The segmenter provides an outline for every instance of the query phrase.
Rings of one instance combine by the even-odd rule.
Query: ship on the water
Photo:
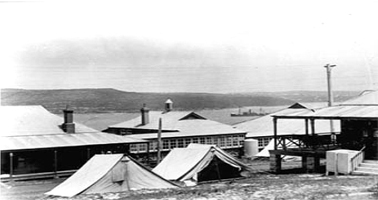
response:
[[[231,117],[239,117],[254,116],[263,116],[269,114],[269,113],[264,112],[260,107],[260,112],[252,112],[252,109],[250,109],[247,111],[242,112],[240,108],[239,109],[238,113],[231,113]]]

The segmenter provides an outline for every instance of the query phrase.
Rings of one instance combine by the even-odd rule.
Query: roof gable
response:
[[[195,119],[201,119],[205,120],[206,118],[194,112],[192,112],[190,113],[184,117],[178,120],[182,120]]]
[[[163,113],[154,111],[156,112],[150,112],[150,123],[145,125],[141,125],[141,116],[128,121],[120,123],[115,125],[109,126],[109,128],[119,128],[142,129],[149,130],[150,134],[146,133],[138,134],[133,134],[133,137],[138,135],[138,138],[156,138],[156,133],[158,129],[159,119],[162,118],[162,130],[165,131],[161,136],[180,137],[185,137],[197,135],[203,135],[226,134],[232,134],[245,133],[245,131],[238,130],[233,127],[229,125],[206,119],[206,118],[196,113],[192,112],[184,112],[174,111]]]
[[[302,104],[297,102],[297,103],[294,104],[287,108],[292,109],[306,109],[307,107]]]
[[[162,128],[163,130],[172,131],[177,131],[177,124],[181,121],[196,119],[205,120],[206,118],[198,114],[193,112],[177,111],[164,112],[154,111],[150,111],[149,114],[149,123],[144,125],[141,124],[141,116],[139,116],[133,119],[113,125],[109,126],[109,128],[130,128],[143,129],[158,130],[159,118],[160,120],[161,117],[163,126]]]

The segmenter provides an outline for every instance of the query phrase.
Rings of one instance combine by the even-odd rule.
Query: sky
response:
[[[376,21],[378,17],[378,1],[361,0],[357,1],[314,1],[286,0],[242,1],[202,0],[183,1],[163,0],[157,1],[141,0],[139,1],[113,1],[109,3],[98,1],[24,1],[15,3],[9,2],[0,3],[0,44],[1,88],[47,89],[102,88],[113,88],[126,91],[143,92],[197,92],[220,93],[269,92],[279,91],[308,90],[327,91],[325,64],[337,65],[332,70],[332,84],[334,90],[358,90],[378,89],[378,27]]]

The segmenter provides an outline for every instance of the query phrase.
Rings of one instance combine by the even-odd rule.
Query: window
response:
[[[150,149],[153,151],[157,151],[157,141],[152,141],[150,144]]]
[[[267,137],[269,138],[264,138],[264,145],[263,143],[264,147],[268,145],[271,139],[272,138]]]
[[[175,139],[171,139],[170,142],[170,149],[176,148],[177,147],[176,142],[176,140]]]
[[[213,145],[217,145],[218,147],[218,139],[216,137],[212,137],[212,143]]]
[[[191,142],[191,138],[187,138],[186,137],[184,146],[187,147]]]
[[[242,146],[243,146],[243,143],[245,139],[244,135],[240,135],[238,136],[239,140],[239,145]]]
[[[264,138],[258,138],[258,147],[264,147]]]
[[[258,138],[258,146],[259,148],[263,148],[268,145],[270,141],[272,138],[270,137],[265,137],[263,138]]]
[[[227,147],[231,147],[232,145],[232,136],[227,136],[227,141],[226,145]]]
[[[212,141],[210,137],[206,137],[206,144],[212,144]]]
[[[192,141],[194,143],[198,143],[198,138],[193,138]]]
[[[214,137],[215,141],[216,140],[215,144],[219,147],[221,146],[221,141],[220,137]]]
[[[169,140],[165,140],[167,139],[163,140],[163,149],[165,150],[169,150]]]
[[[184,140],[182,139],[178,139],[177,141],[177,145],[179,148],[183,148],[184,146]]]
[[[137,150],[136,144],[131,144],[130,147],[130,152],[136,152]]]
[[[221,136],[220,139],[220,147],[225,147],[225,137]]]
[[[138,150],[136,151],[141,152],[146,152],[147,150],[147,144],[137,144],[138,146]]]
[[[233,136],[232,139],[232,146],[237,147],[239,144],[238,136]]]
[[[205,139],[206,138],[202,137],[200,139],[200,144],[205,144]]]

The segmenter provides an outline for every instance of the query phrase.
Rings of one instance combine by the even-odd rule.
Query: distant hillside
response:
[[[66,105],[70,105],[77,113],[121,112],[138,112],[144,103],[152,110],[162,110],[165,102],[169,97],[174,103],[174,109],[179,110],[193,110],[212,109],[233,108],[241,106],[269,106],[288,105],[294,102],[293,100],[272,95],[252,94],[221,94],[199,93],[144,93],[126,92],[113,89],[84,89],[62,90],[34,90],[12,89],[1,89],[1,105],[43,105],[45,108],[54,113],[61,113],[61,111]]]
[[[292,100],[296,102],[327,102],[328,100],[328,93],[325,91],[287,91],[285,92],[265,92],[253,93],[251,94],[257,95],[270,96],[279,97]],[[336,102],[340,102],[345,101],[351,98],[358,96],[362,91],[335,91],[333,92],[334,96],[334,101]]]

